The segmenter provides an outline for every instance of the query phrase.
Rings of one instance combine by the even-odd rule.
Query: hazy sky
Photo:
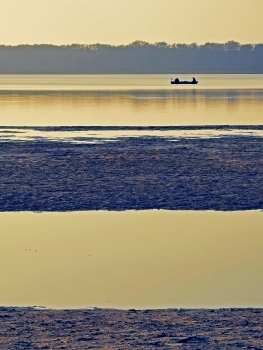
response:
[[[193,43],[191,42],[203,43],[208,41],[223,42],[230,40],[234,40],[244,43],[248,42],[253,43],[263,42],[263,0],[0,0],[1,9],[0,14],[0,44],[45,43],[61,44],[80,43],[92,43],[127,44],[136,40],[143,40],[151,42],[164,41],[169,43],[180,42]]]

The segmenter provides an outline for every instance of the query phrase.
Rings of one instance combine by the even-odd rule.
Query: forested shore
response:
[[[263,44],[241,44],[232,40],[224,44],[208,43],[202,45],[192,44],[169,44],[162,42],[152,44],[142,41],[136,41],[128,45],[115,46],[103,44],[84,45],[80,44],[64,45],[36,45],[0,46],[0,74],[90,74],[94,73],[103,74],[109,74],[126,73],[130,74],[157,73],[223,73],[263,73]]]

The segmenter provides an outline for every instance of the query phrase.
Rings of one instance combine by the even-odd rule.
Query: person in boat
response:
[[[173,81],[176,83],[179,83],[179,78],[177,78]]]
[[[194,76],[192,82],[192,83],[196,84],[197,82]]]

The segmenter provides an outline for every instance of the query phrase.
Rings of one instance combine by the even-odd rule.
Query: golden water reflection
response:
[[[140,90],[164,90],[169,91],[180,90],[189,91],[187,90],[218,89],[263,89],[263,74],[181,74],[179,76],[180,80],[192,80],[193,75],[198,79],[198,85],[182,85],[178,86],[170,84],[171,79],[175,79],[178,75],[170,74],[0,74],[0,91],[109,91],[113,90],[117,91]]]
[[[263,242],[263,213],[259,211],[237,212],[187,212],[155,211],[47,213],[1,213],[0,228],[1,245],[0,250],[1,263],[0,268],[0,305],[38,305],[60,308],[91,307],[146,308],[177,307],[196,307],[263,306],[262,285],[263,258],[262,254]]]
[[[263,74],[202,74],[195,77],[199,80],[198,86],[186,85],[175,86],[170,84],[171,75],[163,74],[152,74],[78,75],[57,75],[0,75],[0,108],[1,120],[0,125],[5,126],[28,126],[81,125],[85,126],[92,125],[114,125],[142,126],[149,125],[177,125],[262,124],[263,96]],[[179,76],[183,80],[192,79],[192,75]]]
[[[86,126],[111,126],[188,125],[241,125],[262,124],[263,98],[263,89],[259,90],[185,90],[158,91],[93,91],[65,92],[10,91],[0,92],[0,100],[1,126],[58,126],[62,125],[69,126],[79,125]]]

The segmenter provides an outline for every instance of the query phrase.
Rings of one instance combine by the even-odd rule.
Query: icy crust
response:
[[[48,309],[38,310],[34,308],[9,308],[1,307],[0,312],[1,325],[0,330],[0,349],[158,349],[263,349],[262,325],[263,309],[185,309],[147,310],[121,310],[92,308],[79,310],[52,310]]]
[[[128,210],[164,209],[173,210],[219,210],[226,211],[263,209],[263,199],[262,195],[263,181],[263,138],[255,136],[232,136],[216,138],[189,138],[137,137],[117,138],[114,142],[84,143],[41,141],[16,141],[0,142],[0,173],[1,185],[0,198],[0,211],[45,211]]]

